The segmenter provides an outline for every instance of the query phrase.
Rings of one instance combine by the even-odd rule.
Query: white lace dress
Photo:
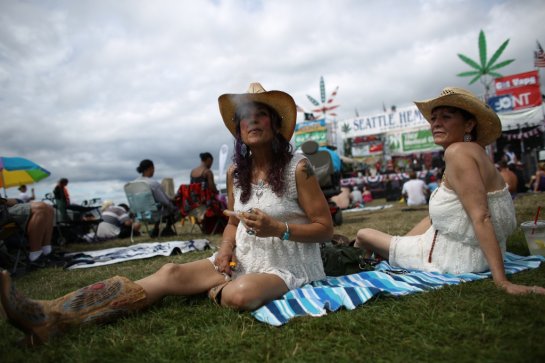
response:
[[[473,272],[481,272],[488,269],[488,264],[477,239],[470,219],[463,207],[456,193],[442,185],[430,197],[429,212],[433,224],[423,235],[415,236],[396,236],[392,238],[389,252],[390,256],[390,264],[398,267],[454,274]],[[503,190],[487,193],[488,206],[496,236],[503,254],[506,249],[506,240],[516,227],[515,211],[511,196],[506,186]],[[434,235],[436,230],[438,231],[430,262],[429,261]]]
[[[250,273],[267,273],[279,276],[286,284],[290,290],[297,288],[309,282],[325,278],[319,247],[319,243],[304,243],[281,239],[277,237],[258,237],[247,233],[244,225],[239,223],[236,233],[236,248],[235,252],[238,263],[237,269],[231,278]],[[296,153],[287,167],[285,173],[286,191],[282,197],[278,197],[267,185],[260,186],[253,184],[250,200],[244,204],[240,202],[241,189],[235,187],[234,192],[235,201],[234,206],[235,211],[246,211],[251,208],[258,208],[277,220],[291,224],[304,224],[310,222],[299,204],[295,176],[295,171],[298,163],[305,157]]]

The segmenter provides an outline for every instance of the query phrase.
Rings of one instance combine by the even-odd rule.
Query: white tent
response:
[[[517,111],[497,113],[500,119],[502,124],[502,131],[516,130],[520,128],[525,128],[537,126],[544,125],[545,117],[545,103],[540,106]]]

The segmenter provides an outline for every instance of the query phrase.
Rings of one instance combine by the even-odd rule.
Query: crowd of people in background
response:
[[[383,174],[365,175],[361,175],[341,179],[341,193],[337,198],[333,198],[342,209],[361,207],[375,199],[383,198],[387,201],[400,201],[410,206],[426,205],[432,192],[438,187],[438,182],[441,178],[443,169],[435,168],[436,169],[415,171],[416,170],[400,171],[387,171]],[[348,199],[348,203],[340,199]]]
[[[426,205],[431,195],[440,184],[444,167],[441,163],[434,160],[434,167],[428,168],[415,157],[414,162],[408,163],[405,168],[393,167],[393,162],[389,161],[384,168],[380,163],[373,165],[363,165],[363,169],[345,174],[341,181],[342,190],[340,195],[333,198],[342,209],[362,207],[373,199],[384,198],[389,202],[399,201],[410,206]],[[514,198],[519,194],[529,192],[540,192],[545,191],[545,162],[538,162],[536,174],[528,175],[525,164],[520,161],[509,145],[504,148],[502,156],[495,163],[496,167],[508,185],[510,194]],[[363,197],[366,193],[368,197],[368,201]]]

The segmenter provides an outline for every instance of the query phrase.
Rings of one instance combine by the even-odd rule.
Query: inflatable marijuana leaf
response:
[[[495,78],[503,76],[495,71],[510,64],[516,59],[511,59],[496,63],[503,52],[509,43],[509,39],[503,42],[500,47],[496,50],[491,58],[487,61],[487,47],[485,33],[481,30],[479,34],[478,46],[479,50],[480,62],[475,61],[463,54],[458,54],[458,57],[464,62],[472,68],[472,70],[456,74],[460,77],[473,77],[469,83],[471,85],[480,79],[485,87],[487,95],[490,87],[491,80],[487,79],[488,77]]]

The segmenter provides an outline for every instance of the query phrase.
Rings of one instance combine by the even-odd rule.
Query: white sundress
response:
[[[391,241],[389,253],[389,261],[392,266],[444,273],[451,273],[456,274],[472,272],[481,272],[488,269],[488,263],[476,237],[471,221],[455,192],[442,185],[431,196],[429,206],[430,217],[433,225],[423,234],[418,236],[394,236]],[[488,207],[496,236],[503,254],[506,249],[506,240],[516,227],[515,210],[511,196],[506,185],[504,189],[487,193]],[[434,235],[438,230],[435,244],[429,261]]]
[[[266,273],[273,274],[281,278],[290,290],[297,288],[306,283],[325,278],[322,260],[318,243],[305,243],[288,240],[283,240],[277,237],[258,237],[247,233],[244,225],[239,223],[236,233],[236,248],[235,252],[238,263],[237,269],[232,276],[234,280],[239,276],[250,273]],[[251,208],[258,208],[277,220],[291,224],[302,224],[309,223],[307,216],[299,204],[295,176],[295,171],[298,163],[306,157],[296,153],[286,168],[285,175],[286,189],[282,197],[277,196],[267,184],[261,186],[253,184],[250,199],[244,204],[240,202],[241,189],[234,187],[234,211],[246,211]],[[214,261],[215,255],[210,260]]]

